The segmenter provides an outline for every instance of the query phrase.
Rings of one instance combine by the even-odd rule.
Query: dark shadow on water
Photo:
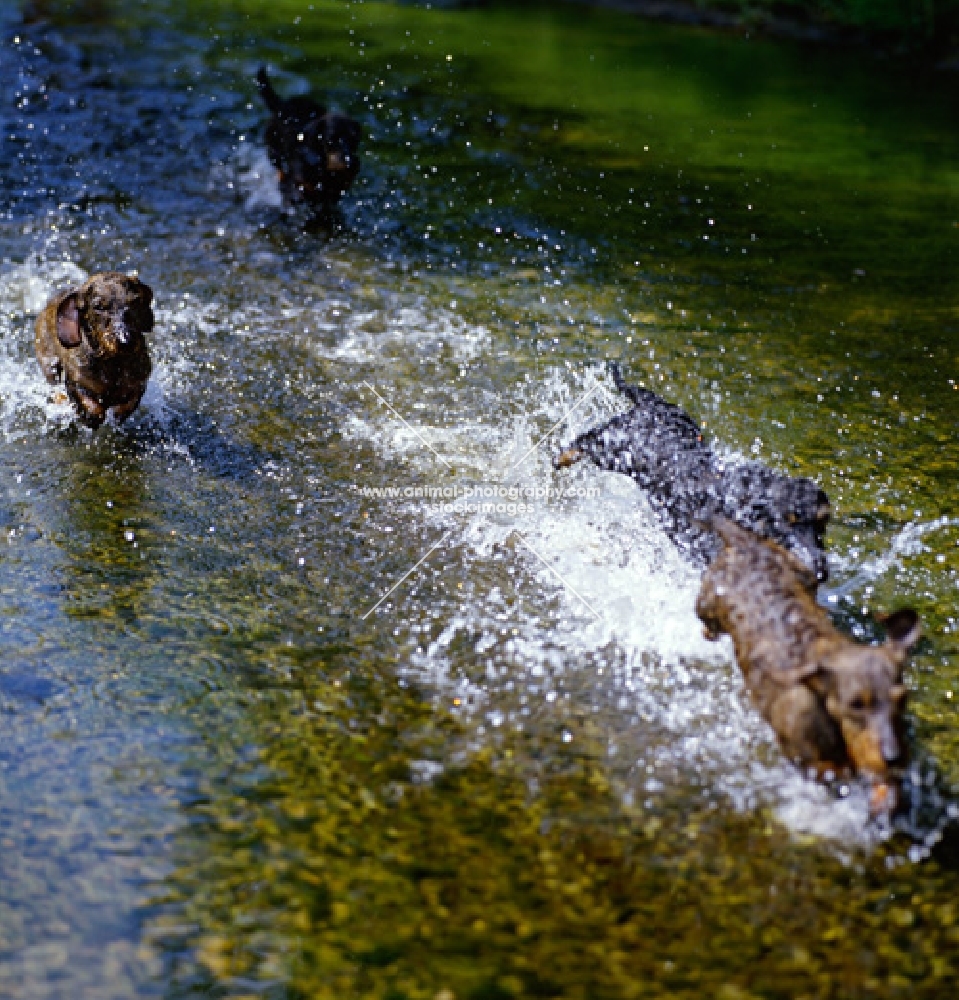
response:
[[[187,463],[203,474],[216,478],[228,478],[238,482],[246,481],[272,458],[254,445],[232,439],[219,430],[214,419],[198,411],[182,407],[165,407],[162,416],[147,412],[136,414],[124,425],[107,424],[94,435],[74,421],[56,430],[55,438],[66,446],[89,444],[105,466],[119,459],[161,455],[166,458]]]
[[[248,480],[270,460],[270,456],[252,444],[237,441],[223,434],[217,427],[213,419],[195,410],[177,407],[167,409],[161,418],[147,414],[115,431],[117,442],[127,448],[131,454],[142,455],[163,452],[171,458],[187,461],[199,471],[216,478],[228,478],[239,482]]]
[[[0,673],[0,697],[6,697],[16,701],[41,704],[58,692],[59,686],[42,677],[18,672]]]
[[[892,824],[896,835],[892,845],[894,853],[898,846],[913,862],[931,857],[943,865],[945,859],[950,861],[948,867],[959,871],[959,800],[954,789],[950,787],[936,762],[920,751],[903,779],[900,792],[900,802]],[[915,747],[915,740],[909,740]]]
[[[959,871],[959,823],[953,820],[941,832],[940,839],[931,850],[931,858],[943,868],[952,871]]]
[[[340,205],[311,207],[306,211],[303,222],[303,228],[304,232],[320,237],[342,237],[351,233],[352,229]]]

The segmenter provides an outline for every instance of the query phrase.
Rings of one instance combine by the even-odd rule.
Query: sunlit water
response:
[[[0,415],[3,552],[0,612],[0,994],[15,996],[581,996],[708,995],[937,995],[954,974],[956,855],[943,847],[959,772],[956,582],[959,571],[955,325],[956,159],[949,104],[919,84],[886,100],[875,67],[659,27],[611,16],[539,9],[436,12],[384,4],[87,4],[4,10]],[[608,357],[695,413],[722,450],[818,478],[834,500],[830,583],[821,598],[860,640],[878,640],[870,613],[909,603],[922,612],[927,634],[911,666],[912,808],[896,830],[869,822],[863,787],[814,785],[789,766],[746,696],[728,644],[705,642],[694,609],[699,574],[670,543],[634,483],[584,465],[556,474],[549,459],[563,442],[624,408],[605,370]],[[154,374],[140,410],[127,425],[86,432],[44,384],[33,354],[33,320],[52,290],[104,268],[136,269],[155,291]],[[324,90],[367,128],[362,177],[337,218],[318,221],[282,203],[263,147],[253,75],[268,60],[285,92]]]

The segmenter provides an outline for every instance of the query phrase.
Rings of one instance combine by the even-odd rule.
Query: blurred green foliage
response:
[[[888,35],[911,46],[943,40],[943,32],[951,35],[959,24],[959,4],[954,0],[709,0],[708,0],[698,0],[697,7],[733,12],[746,18],[785,17],[800,20],[823,22],[837,26],[856,28]]]

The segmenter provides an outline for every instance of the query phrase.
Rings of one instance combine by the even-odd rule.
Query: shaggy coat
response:
[[[617,365],[610,366],[618,389],[633,403],[633,408],[577,438],[554,462],[557,468],[567,467],[587,456],[600,468],[630,475],[647,493],[669,536],[703,566],[719,553],[719,541],[706,525],[719,514],[766,538],[772,538],[800,558],[823,581],[829,573],[822,539],[831,509],[825,492],[809,478],[794,478],[776,472],[757,462],[729,464],[719,459],[704,440],[701,429],[685,411],[651,391],[626,384]]]
[[[711,524],[724,546],[704,574],[696,606],[706,637],[713,640],[723,633],[731,635],[737,660],[754,703],[776,733],[784,753],[796,763],[821,775],[859,773],[873,781],[873,810],[885,810],[894,805],[896,781],[905,757],[902,720],[906,696],[902,675],[907,653],[919,636],[919,618],[913,610],[900,610],[882,619],[888,638],[882,647],[857,644],[834,627],[826,611],[815,601],[816,577],[805,564],[777,544],[762,538],[719,516]]]
[[[136,409],[145,390],[152,366],[144,334],[153,330],[152,289],[135,277],[113,271],[92,275],[82,286],[65,289],[51,298],[36,321],[35,349],[43,374],[51,384],[62,382],[80,420],[94,430],[103,423],[108,411],[112,411],[117,421],[123,421]]]

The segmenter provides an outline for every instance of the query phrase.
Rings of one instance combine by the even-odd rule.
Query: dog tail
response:
[[[279,111],[281,104],[281,100],[274,88],[270,80],[265,66],[261,66],[257,73],[257,82],[259,91],[266,105],[271,112],[275,114]]]
[[[584,457],[586,453],[574,444],[555,457],[553,460],[553,467],[558,470],[569,467],[577,463]]]
[[[619,362],[611,361],[608,366],[617,390],[623,394],[635,405],[640,405],[644,392],[643,390],[636,386],[629,385],[625,380]]]

